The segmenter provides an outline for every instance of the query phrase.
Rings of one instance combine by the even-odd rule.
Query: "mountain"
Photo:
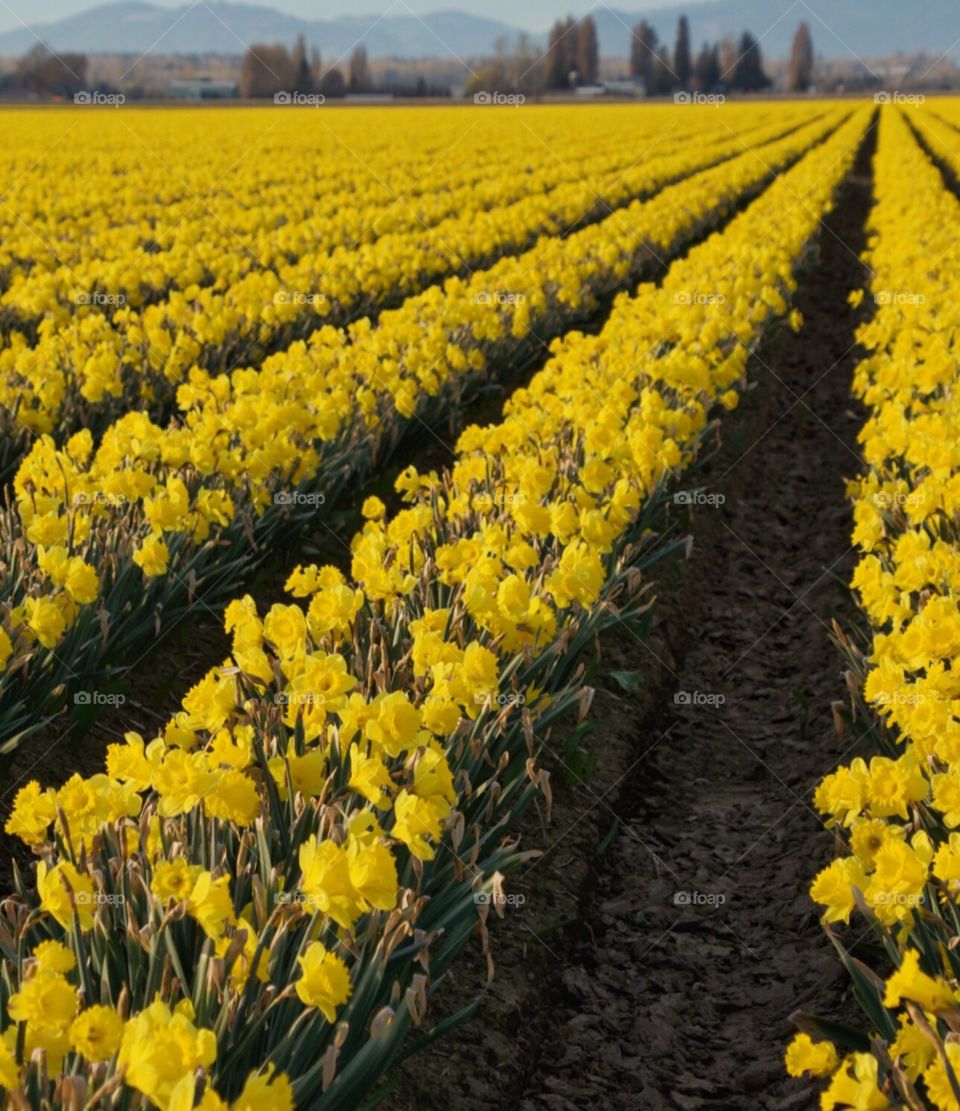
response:
[[[91,9],[60,21],[0,33],[0,55],[21,54],[36,44],[38,36],[56,51],[77,50],[92,53],[243,53],[248,43],[292,42],[300,32],[329,59],[347,55],[362,41],[371,57],[390,56],[409,58],[440,56],[467,58],[489,53],[500,36],[514,37],[516,29],[503,22],[458,11],[440,11],[426,15],[346,16],[324,20],[306,20],[260,5],[214,0],[168,8],[137,0],[124,0]],[[704,0],[680,8],[624,11],[599,5],[591,11],[597,25],[601,55],[627,56],[630,28],[645,17],[671,47],[679,13],[689,16],[693,45],[750,29],[759,39],[765,56],[785,57],[798,22],[805,18],[810,25],[817,53],[827,57],[863,57],[924,50],[939,54],[946,43],[955,55],[960,43],[960,4],[955,0],[924,0],[921,19],[912,4],[899,0]],[[558,1],[558,14],[587,4]],[[545,44],[546,30],[532,40]]]
[[[328,20],[305,20],[264,6],[212,0],[203,4],[185,4],[177,8],[161,7],[138,0],[124,0],[91,9],[54,23],[32,25],[32,31],[22,27],[0,34],[0,55],[19,55],[36,45],[38,37],[54,50],[96,53],[200,53],[243,54],[248,44],[282,42],[289,44],[302,32],[310,45],[318,45],[327,59],[348,55],[361,41],[371,57],[388,56],[407,57],[476,55],[490,51],[499,35],[515,36],[515,29],[502,22],[459,12],[441,11],[419,18],[412,16],[344,16]]]

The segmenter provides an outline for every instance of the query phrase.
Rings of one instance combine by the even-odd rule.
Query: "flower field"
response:
[[[792,958],[827,950],[848,987],[834,999],[811,981],[770,1028],[755,1027],[794,1107],[960,1109],[960,719],[953,661],[960,651],[957,379],[960,108],[947,99],[916,106],[813,99],[720,104],[491,108],[5,110],[0,219],[0,744],[8,879],[0,897],[0,1086],[9,1108],[324,1109],[424,1104],[409,1073],[451,1044],[442,1075],[470,1071],[460,1033],[484,1022],[484,993],[463,985],[471,960],[493,973],[502,936],[524,928],[516,892],[551,841],[551,811],[589,782],[616,699],[637,708],[629,775],[674,728],[638,700],[662,684],[693,730],[661,745],[660,759],[699,759],[726,701],[716,688],[681,688],[686,672],[662,638],[705,643],[755,597],[753,577],[709,565],[716,531],[743,541],[737,515],[721,516],[728,473],[803,406],[830,371],[847,372],[843,420],[860,422],[854,450],[817,470],[816,449],[802,444],[816,489],[837,508],[836,531],[781,499],[741,513],[763,533],[783,532],[787,566],[816,533],[855,549],[849,605],[807,629],[827,677],[813,694],[820,749],[789,724],[759,762],[814,821],[813,842],[791,832],[778,845],[806,879],[760,913],[720,887],[771,824],[743,802],[736,767],[721,827],[748,832],[743,853],[696,808],[682,827],[725,860],[682,872],[654,818],[617,820],[600,847],[638,884],[623,830],[673,879],[671,910],[718,909],[736,940],[792,991],[790,975],[763,950],[787,919],[810,919]],[[702,972],[688,952],[673,987],[645,975],[675,925],[650,895],[628,922],[634,1012],[672,1006],[653,1025],[678,1030]],[[146,726],[138,683],[206,613],[218,621],[200,673],[177,679]],[[757,715],[769,681],[792,693],[805,664],[774,651],[736,689]],[[579,1024],[537,1036],[571,1045],[610,1009],[583,989]],[[698,564],[721,601],[714,624],[679,579]],[[867,199],[862,251],[841,240],[857,183]],[[552,934],[545,947],[570,1000],[569,934]],[[668,775],[657,773],[647,814],[671,810]],[[763,638],[724,650],[722,681]],[[830,359],[815,346],[827,319],[842,322]],[[759,399],[780,385],[792,403],[774,418]],[[787,379],[790,358],[807,348],[812,373]],[[733,975],[738,1008],[757,1005]]]
[[[837,637],[847,660],[849,693],[854,714],[870,723],[869,744],[862,754],[828,774],[816,789],[815,806],[838,833],[841,853],[815,877],[811,891],[840,955],[849,968],[869,1024],[864,1034],[836,1046],[801,1033],[788,1051],[787,1064],[793,1073],[831,1074],[825,1106],[958,1106],[960,1063],[957,945],[960,844],[955,744],[957,692],[952,665],[958,649],[955,563],[958,558],[954,496],[957,442],[955,406],[956,370],[951,354],[956,250],[953,240],[960,207],[931,156],[952,165],[949,115],[914,121],[897,114],[883,115],[875,164],[877,201],[870,218],[871,244],[867,258],[878,311],[860,335],[866,352],[853,384],[869,415],[861,435],[864,469],[850,484],[858,561],[851,581],[862,610],[862,627]],[[849,940],[834,933],[835,923],[864,923],[880,943],[883,959],[866,962],[851,954]]]

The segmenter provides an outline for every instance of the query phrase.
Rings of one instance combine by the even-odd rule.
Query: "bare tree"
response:
[[[294,69],[290,54],[283,45],[255,44],[248,49],[243,59],[239,84],[241,96],[249,98],[269,98],[279,92],[290,91],[294,88]]]
[[[705,43],[698,56],[694,68],[694,83],[699,91],[710,92],[716,88],[720,81],[720,66],[718,58],[718,51],[716,46]]]
[[[794,37],[788,70],[787,83],[788,91],[797,92],[806,91],[811,86],[813,77],[814,55],[812,39],[809,27],[806,22],[800,22]]]
[[[581,83],[589,85],[596,83],[599,65],[598,46],[596,27],[593,18],[588,16],[577,24],[576,35],[576,67]]]
[[[351,91],[358,92],[370,91],[371,83],[367,52],[365,46],[361,45],[356,48],[351,56],[349,66],[349,87]]]
[[[720,71],[720,84],[729,84],[736,66],[738,56],[736,40],[729,34],[723,37],[717,46]]]
[[[577,43],[576,20],[570,15],[566,20],[559,20],[554,23],[549,36],[546,60],[547,78],[547,86],[553,88],[564,88],[569,85],[570,75],[577,65],[576,51]]]
[[[662,45],[657,52],[654,62],[652,94],[657,95],[663,95],[669,92],[674,84],[674,78],[669,51],[667,45]]]
[[[45,45],[39,44],[18,60],[10,82],[17,90],[39,95],[70,96],[87,88],[88,58],[83,54],[73,53],[54,55]]]

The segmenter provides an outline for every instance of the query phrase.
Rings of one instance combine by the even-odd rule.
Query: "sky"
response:
[[[514,0],[429,0],[404,0],[394,8],[394,14],[403,14],[404,6],[419,15],[439,10],[461,9],[534,31],[542,30],[558,17],[566,14],[568,9],[574,13],[589,6],[584,0],[523,0],[522,4]],[[0,31],[7,31],[26,24],[30,26],[53,22],[99,5],[98,0],[0,0]],[[353,15],[383,12],[393,0],[254,0],[259,6],[272,7],[292,15],[317,19],[331,18],[345,14]],[[655,8],[678,8],[688,0],[620,0],[614,6],[624,10],[641,10]],[[192,0],[149,0],[158,6],[176,8]]]

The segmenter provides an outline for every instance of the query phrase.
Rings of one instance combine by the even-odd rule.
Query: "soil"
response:
[[[835,727],[830,701],[843,695],[842,658],[831,642],[831,620],[852,621],[855,611],[845,587],[853,561],[844,479],[859,470],[856,436],[862,417],[851,411],[850,377],[860,353],[853,332],[870,308],[849,309],[846,295],[863,284],[864,225],[871,201],[872,133],[823,228],[795,300],[806,322],[799,336],[783,331],[768,338],[750,367],[755,388],[739,411],[721,422],[722,445],[695,481],[718,499],[693,509],[694,556],[659,576],[658,622],[642,643],[626,633],[605,637],[593,716],[599,721],[585,779],[555,759],[555,806],[552,826],[527,821],[524,847],[550,847],[545,856],[506,886],[525,898],[493,935],[497,977],[488,985],[480,959],[466,958],[439,992],[440,1017],[482,991],[485,1003],[473,1020],[410,1060],[384,1106],[394,1109],[517,1107],[532,1111],[578,1108],[816,1108],[818,1091],[786,1076],[782,1061],[796,1009],[858,1023],[844,970],[821,929],[807,890],[815,873],[832,856],[833,842],[810,803],[820,777],[857,752],[858,736]],[[636,693],[624,692],[609,676],[631,670],[644,676]]]

